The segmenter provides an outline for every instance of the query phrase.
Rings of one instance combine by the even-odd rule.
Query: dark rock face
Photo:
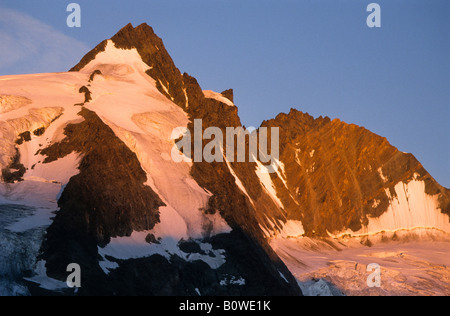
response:
[[[112,130],[93,112],[83,108],[79,114],[85,119],[82,123],[66,126],[65,131],[66,138],[62,142],[54,144],[40,152],[48,157],[43,162],[48,163],[65,156],[75,151],[83,156],[79,168],[81,173],[71,178],[59,201],[60,210],[59,214],[70,213],[73,218],[72,226],[77,225],[76,229],[87,233],[99,242],[108,242],[110,237],[130,235],[133,229],[146,230],[153,228],[155,224],[159,222],[158,207],[164,205],[156,194],[149,187],[144,185],[147,180],[146,174],[142,169],[136,156],[124,143],[117,138]]]
[[[107,40],[104,40],[99,44],[92,50],[85,55],[78,64],[69,70],[70,71],[79,71],[84,67],[97,56],[98,53],[105,51],[105,49],[107,44]]]
[[[261,275],[272,278],[272,285],[260,277],[261,291],[267,288],[273,288],[272,295],[277,294],[283,295],[283,290],[279,289],[287,286],[286,281],[281,278],[280,271],[288,280],[290,289],[288,293],[292,295],[301,293],[294,278],[283,263],[268,244],[261,231],[258,220],[264,218],[264,212],[270,208],[273,204],[270,198],[263,193],[259,182],[254,172],[256,165],[250,162],[242,163],[231,163],[234,170],[243,180],[245,187],[253,188],[250,192],[254,193],[255,200],[268,203],[259,203],[257,209],[252,206],[248,199],[238,187],[234,178],[225,162],[195,162],[192,167],[191,174],[198,184],[213,194],[209,201],[209,212],[218,211],[231,227],[242,232],[241,237],[245,236],[245,240],[233,240],[237,244],[242,244],[243,249],[255,251],[255,255],[261,269]],[[228,127],[242,127],[236,107],[231,107],[213,99],[205,98],[201,89],[195,78],[185,73],[183,78],[190,105],[186,111],[190,116],[191,122],[195,119],[202,119],[204,129],[211,126],[220,128],[224,136]],[[188,127],[193,134],[193,122]],[[245,255],[243,250],[242,256],[248,261],[249,256]]]
[[[221,93],[221,94],[232,102],[234,103],[234,93],[233,89],[229,89],[227,90],[226,90],[222,92]]]
[[[85,86],[84,86],[79,89],[79,93],[84,94],[85,96],[85,101],[83,102],[87,103],[91,101],[92,99],[90,90]]]
[[[145,240],[147,243],[152,244],[160,244],[160,241],[156,239],[156,237],[152,234],[149,233],[146,237]]]
[[[95,72],[94,70],[90,76],[89,81],[90,82],[92,82],[94,79],[96,75],[102,75],[102,72],[99,70],[95,70]]]
[[[272,274],[266,271],[271,262],[261,262],[260,258],[265,253],[259,253],[261,248],[256,244],[251,247],[245,242],[247,237],[239,229],[227,234],[217,235],[205,241],[210,243],[214,249],[224,249],[227,258],[225,263],[217,269],[213,269],[202,260],[188,262],[175,255],[168,259],[160,255],[156,255],[146,258],[124,260],[112,259],[120,266],[107,276],[93,269],[88,272],[88,276],[79,291],[80,295],[156,296],[199,296],[198,291],[203,296],[227,296],[232,295],[241,296],[296,295],[301,294],[292,288],[290,284],[286,282],[281,283],[274,277],[275,273],[279,276],[279,272],[275,269]]]
[[[275,296],[287,296],[298,295],[302,293],[284,280],[281,284],[276,276],[280,276],[279,272],[269,260],[261,261],[261,257],[265,255],[257,243],[248,243],[247,236],[239,229],[227,234],[216,235],[203,242],[210,242],[214,249],[223,249],[227,261],[217,269],[213,269],[206,263],[200,260],[189,262],[175,255],[168,259],[160,255],[154,255],[150,257],[124,260],[108,258],[118,264],[118,268],[113,270],[106,276],[98,266],[95,243],[86,240],[81,236],[76,236],[65,241],[66,248],[60,249],[59,253],[64,252],[73,259],[78,260],[82,270],[82,287],[78,289],[78,295],[96,296],[101,295],[128,296],[198,296],[199,291],[202,296]],[[184,250],[196,253],[196,249],[191,249],[185,245]],[[65,232],[60,231],[58,236],[69,237]],[[63,280],[68,275],[60,273],[59,279]],[[73,257],[72,251],[78,251],[79,257]],[[290,277],[283,271],[283,276]],[[57,277],[56,273],[51,276]]]
[[[54,144],[40,152],[47,157],[43,163],[48,163],[65,156],[75,151],[83,156],[79,168],[81,173],[71,178],[58,202],[60,210],[48,230],[43,246],[43,257],[47,262],[47,271],[49,275],[62,280],[66,274],[66,268],[69,263],[76,262],[89,267],[88,271],[95,271],[96,276],[104,274],[98,266],[97,246],[108,243],[110,237],[130,235],[133,230],[147,230],[153,228],[155,224],[159,222],[159,215],[158,208],[163,205],[160,199],[149,187],[144,185],[147,180],[146,174],[142,169],[136,156],[123,142],[118,139],[110,128],[104,124],[98,116],[93,112],[83,108],[80,114],[84,119],[82,123],[66,126],[65,131],[66,138],[62,142]]]
[[[27,131],[20,134],[19,133],[19,137],[16,141],[16,144],[21,145],[25,142],[27,142],[31,141],[31,133],[28,131]]]
[[[16,153],[8,167],[3,169],[2,172],[2,181],[6,183],[13,183],[17,181],[23,181],[23,177],[26,171],[26,169],[24,165],[20,163],[20,153],[18,149],[16,147]]]

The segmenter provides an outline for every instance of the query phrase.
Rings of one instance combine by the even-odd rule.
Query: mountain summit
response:
[[[20,269],[8,274],[8,288],[10,292],[29,294],[55,293],[89,295],[302,295],[298,282],[286,265],[286,253],[274,247],[274,240],[299,238],[340,239],[343,235],[362,239],[367,245],[379,237],[390,240],[397,238],[397,232],[421,229],[450,233],[450,191],[438,184],[412,155],[400,152],[385,139],[363,128],[327,118],[315,118],[295,110],[264,122],[255,133],[261,135],[263,128],[278,128],[280,132],[279,156],[276,173],[267,174],[262,161],[233,162],[226,159],[229,148],[222,148],[223,162],[173,160],[173,152],[180,154],[176,143],[188,130],[193,136],[197,131],[194,122],[201,119],[201,134],[213,126],[226,134],[227,130],[243,128],[230,89],[220,93],[202,89],[195,78],[178,70],[161,40],[146,23],[134,28],[130,23],[110,39],[103,41],[67,73],[3,77],[0,89],[1,121],[0,166],[2,170],[0,189],[0,212],[5,222],[5,229],[0,232],[9,245],[0,258],[4,267],[13,257],[20,262]],[[74,262],[81,267],[83,287],[75,290],[66,287],[67,267]],[[245,144],[248,153],[250,145],[247,137]]]
[[[143,62],[149,66],[149,69],[145,72],[156,81],[156,85],[159,91],[166,96],[171,96],[173,102],[181,106],[186,105],[187,102],[185,93],[183,91],[183,82],[181,74],[169,54],[166,50],[162,40],[156,35],[151,27],[144,23],[135,28],[130,24],[121,29],[117,34],[110,39],[116,48],[125,50],[136,49],[140,56]],[[105,51],[108,41],[104,41],[90,52],[74,67],[69,71],[80,71],[100,53]]]

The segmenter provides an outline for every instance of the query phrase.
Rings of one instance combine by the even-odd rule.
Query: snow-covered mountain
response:
[[[90,52],[70,72],[0,77],[0,167],[3,173],[0,188],[0,243],[5,250],[0,256],[1,294],[31,294],[52,293],[98,295],[302,295],[297,281],[285,264],[290,265],[279,243],[292,237],[316,238],[351,236],[363,238],[368,244],[374,235],[392,239],[398,231],[421,229],[450,233],[450,192],[435,181],[412,155],[401,153],[384,139],[360,127],[325,118],[316,119],[295,110],[263,123],[261,127],[278,127],[280,131],[280,155],[276,173],[265,174],[263,162],[195,162],[182,156],[175,144],[187,129],[194,133],[194,120],[201,118],[204,130],[209,127],[242,127],[231,89],[220,93],[202,89],[194,78],[179,71],[161,41],[146,23],[135,28],[130,23],[110,39],[103,42]],[[82,274],[82,288],[70,290],[65,283],[69,263],[79,263]],[[173,153],[180,154],[180,162],[173,159]]]

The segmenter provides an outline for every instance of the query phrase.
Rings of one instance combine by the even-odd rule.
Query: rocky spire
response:
[[[136,27],[129,23],[110,39],[114,43],[117,48],[124,49],[136,49],[140,55],[142,59],[150,68],[146,73],[156,81],[156,85],[159,91],[169,99],[181,107],[186,107],[187,101],[186,95],[183,89],[184,85],[182,75],[164,46],[163,41],[155,33],[152,27],[144,23]],[[95,48],[83,57],[81,61],[69,71],[80,71],[91,61],[95,58],[97,54],[105,50],[107,40],[101,43]]]

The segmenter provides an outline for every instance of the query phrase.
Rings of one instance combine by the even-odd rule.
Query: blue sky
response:
[[[293,107],[317,117],[322,115],[363,126],[386,138],[401,151],[413,153],[431,174],[444,186],[450,187],[450,0],[402,0],[376,1],[381,7],[381,28],[371,29],[366,26],[367,5],[373,1],[359,0],[139,0],[127,1],[120,0],[72,1],[49,0],[0,0],[0,75],[33,72],[65,71],[73,66],[86,52],[130,22],[136,25],[147,22],[163,40],[169,52],[180,70],[196,77],[203,88],[220,91],[233,87],[242,122],[247,126],[259,126],[261,122]],[[66,7],[71,2],[80,3],[82,11],[82,28],[68,28]]]

